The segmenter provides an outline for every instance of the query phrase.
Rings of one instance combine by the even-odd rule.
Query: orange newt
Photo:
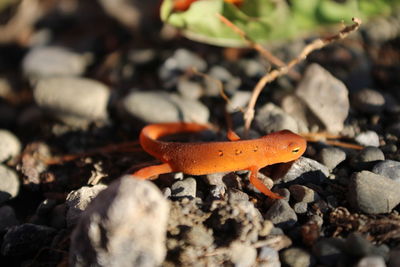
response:
[[[174,3],[173,9],[176,11],[185,11],[189,8],[192,3],[197,1],[199,0],[175,0]],[[240,5],[245,0],[224,0],[224,2],[230,3],[236,5]]]
[[[173,134],[187,132],[199,132],[210,128],[210,126],[193,123],[161,123],[146,126],[141,131],[139,140],[142,147],[146,152],[163,162],[162,164],[145,167],[133,173],[133,176],[143,179],[148,179],[164,173],[177,172],[181,172],[192,175],[202,175],[211,173],[244,170],[250,170],[250,183],[254,185],[260,192],[274,199],[278,199],[282,197],[272,192],[258,179],[257,175],[260,168],[271,164],[287,162],[295,160],[303,154],[306,148],[306,142],[304,138],[287,130],[276,132],[257,139],[249,140],[242,140],[233,132],[227,136],[232,141],[214,142],[184,143],[182,142],[170,142],[158,140],[161,137]]]

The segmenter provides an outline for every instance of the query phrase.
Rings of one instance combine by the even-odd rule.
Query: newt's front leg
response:
[[[154,165],[142,168],[132,174],[135,177],[141,179],[149,179],[151,178],[156,179],[158,175],[168,173],[174,172],[169,163],[165,163],[158,165]]]
[[[257,176],[259,169],[258,167],[254,166],[255,167],[251,167],[248,169],[250,172],[250,177],[249,179],[251,184],[254,186],[261,192],[267,196],[273,199],[282,199],[283,197],[273,192],[264,185],[261,180],[259,180]]]

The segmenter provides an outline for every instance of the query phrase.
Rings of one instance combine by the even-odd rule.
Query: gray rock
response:
[[[282,109],[296,120],[298,124],[299,132],[305,132],[303,133],[309,132],[308,125],[314,125],[314,124],[318,125],[320,121],[315,118],[316,117],[311,115],[306,105],[299,97],[294,94],[289,94],[284,97],[281,102]]]
[[[291,185],[289,188],[289,190],[294,199],[298,202],[310,203],[320,199],[319,195],[313,190],[312,189],[305,186],[299,185]]]
[[[317,64],[312,64],[307,69],[301,82],[296,90],[296,94],[303,100],[314,114],[323,124],[328,132],[338,132],[342,130],[344,126],[344,120],[348,117],[349,107],[348,91],[345,85],[339,80],[334,77],[327,71]]]
[[[259,258],[258,256],[257,266],[264,267],[280,267],[281,265],[281,263],[279,257],[278,251],[270,247],[266,246],[265,246],[260,249]]]
[[[295,119],[290,116],[277,106],[271,103],[268,103],[259,109],[255,119],[258,123],[259,126],[263,133],[269,133],[278,131],[286,129],[290,130],[293,132],[298,132],[298,125]]]
[[[197,247],[208,248],[212,246],[214,241],[213,235],[212,235],[211,231],[206,228],[202,225],[195,225],[189,229],[185,234],[185,240],[187,243]]]
[[[177,86],[177,91],[181,94],[183,98],[188,99],[194,100],[198,99],[202,96],[203,92],[203,89],[201,85],[197,82],[188,80],[189,79],[182,78],[184,79],[179,79]]]
[[[392,249],[390,252],[390,256],[388,262],[388,267],[396,267],[400,266],[400,249],[396,248],[398,249]]]
[[[247,105],[251,97],[251,92],[247,91],[238,91],[234,93],[230,100],[231,101],[227,103],[227,107],[226,107],[228,112],[234,112],[239,110],[239,108],[245,108]]]
[[[53,199],[44,199],[39,205],[36,211],[36,215],[41,216],[47,216],[54,208],[57,204],[57,200]]]
[[[56,230],[52,228],[45,226],[26,223],[21,225],[9,228],[4,237],[3,242],[1,247],[1,251],[2,255],[7,256],[17,257],[24,256],[32,256],[45,246],[50,244],[53,238],[56,234]]]
[[[10,227],[14,226],[18,224],[18,219],[17,221],[16,215],[13,208],[11,206],[5,205],[0,207],[0,233]]]
[[[298,202],[293,205],[293,210],[294,210],[296,214],[303,214],[307,212],[308,204],[304,202]]]
[[[237,91],[237,90],[241,84],[241,82],[240,78],[232,76],[232,74],[225,68],[221,66],[215,65],[213,66],[212,66],[208,73],[209,76],[223,83],[224,88],[223,88],[226,93],[232,94]],[[211,96],[216,96],[220,95],[220,89],[221,89],[216,82],[210,79],[206,79],[206,86],[205,91],[206,89],[206,95]]]
[[[238,65],[245,74],[247,76],[245,77],[256,78],[260,77],[267,73],[268,69],[265,65],[262,64],[259,60],[251,59],[240,59],[238,63]]]
[[[10,199],[16,197],[19,191],[20,182],[17,175],[14,170],[11,169],[3,165],[0,165],[0,204],[1,204]]]
[[[373,131],[367,131],[360,133],[355,137],[355,141],[359,144],[365,146],[379,147],[380,145],[379,141],[379,137],[377,133]]]
[[[354,266],[357,267],[387,267],[383,258],[379,256],[368,256],[363,258]]]
[[[373,167],[372,172],[376,173],[376,174],[384,176],[398,182],[400,182],[400,163],[399,161],[389,160],[385,160],[378,163]]]
[[[7,130],[4,130],[0,129],[0,162],[3,162],[19,154],[21,149],[21,145],[19,140],[18,139],[14,134]]]
[[[91,187],[85,186],[75,191],[71,191],[68,195],[66,199],[66,204],[68,208],[66,220],[67,220],[67,225],[69,228],[76,225],[82,213],[87,207],[92,200],[102,191],[107,188],[107,186],[100,184]]]
[[[326,147],[321,150],[319,154],[319,158],[322,164],[329,168],[332,171],[335,167],[346,159],[346,153],[342,150],[338,148],[332,147]]]
[[[286,200],[280,199],[275,201],[271,207],[270,207],[265,215],[265,218],[272,221],[275,225],[281,228],[288,228],[294,225],[297,221],[297,216],[295,212],[290,206]]]
[[[399,192],[400,188],[399,183],[385,177],[368,171],[362,171],[352,175],[351,180],[349,184],[348,199],[353,208],[368,214],[390,213],[400,202],[400,196]]]
[[[161,264],[166,254],[165,241],[167,222],[169,211],[169,205],[155,185],[148,181],[134,179],[130,176],[124,176],[113,183],[105,190],[101,192],[85,211],[71,237],[70,262],[71,266],[157,266]]]
[[[385,102],[384,96],[376,90],[370,89],[366,88],[368,89],[363,89],[354,94],[352,98],[353,104],[359,111],[370,114],[373,114],[381,112],[384,108]]]
[[[39,78],[59,76],[79,76],[84,72],[87,64],[87,60],[84,56],[61,47],[52,47],[35,47],[28,52],[23,60],[22,66],[24,74],[28,77],[34,80]]]
[[[291,248],[285,250],[281,253],[281,257],[283,265],[290,267],[305,267],[312,266],[313,262],[311,256],[308,252],[303,249],[295,247],[291,247]]]
[[[345,247],[344,247],[346,252],[351,255],[359,258],[364,257],[368,255],[373,251],[374,247],[372,243],[371,243],[366,239],[359,233],[355,232],[352,233],[351,232],[347,238],[346,237]]]
[[[172,95],[158,91],[147,92],[133,91],[122,100],[121,107],[128,115],[137,118],[147,123],[155,123],[177,121],[194,121],[200,123],[207,123],[209,116],[209,109],[201,103],[195,100],[184,99],[176,95]]]
[[[67,124],[76,125],[80,125],[95,121],[103,121],[107,119],[107,109],[110,93],[108,87],[101,83],[90,79],[66,77],[58,77],[54,78],[48,78],[40,80],[34,90],[34,97],[37,104],[43,109],[50,111],[52,115],[61,120]]]
[[[202,58],[190,51],[185,49],[177,49],[172,56],[165,61],[164,66],[169,69],[176,69],[181,71],[185,71],[191,68],[194,68],[199,71],[203,72],[207,68],[207,64],[205,60],[202,59]]]
[[[230,257],[231,261],[235,267],[250,267],[254,265],[256,260],[257,255],[257,251],[254,247],[238,242],[233,242],[230,246]]]
[[[344,241],[336,238],[321,238],[313,247],[313,255],[315,255],[319,262],[325,265],[330,266],[336,266],[336,265],[341,258],[344,245]]]
[[[279,167],[274,173],[273,178],[276,183],[282,183],[290,182],[296,180],[297,183],[320,183],[324,181],[329,175],[329,169],[325,166],[314,160],[305,157],[301,157],[291,165],[289,169],[284,165]]]
[[[364,149],[360,151],[356,157],[351,160],[351,164],[356,168],[360,170],[372,168],[376,163],[385,159],[385,157],[383,153],[379,148],[373,147],[365,147]]]
[[[196,197],[196,186],[197,184],[195,179],[193,178],[186,178],[185,180],[176,182],[171,186],[172,192],[172,197],[180,198],[183,197],[187,197],[192,199]]]

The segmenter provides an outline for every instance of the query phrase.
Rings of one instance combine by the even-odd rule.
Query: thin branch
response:
[[[285,63],[278,58],[276,57],[262,46],[259,44],[250,39],[247,34],[231,22],[231,21],[221,14],[217,13],[216,16],[225,24],[229,27],[236,33],[240,36],[241,36],[248,46],[256,50],[257,51],[265,58],[270,62],[275,65],[279,67],[281,67],[285,66]]]
[[[270,83],[278,77],[288,73],[291,68],[306,58],[309,54],[315,50],[320,49],[329,44],[337,40],[345,38],[352,32],[357,30],[361,24],[361,20],[357,18],[352,18],[353,25],[347,26],[343,29],[337,34],[329,37],[315,40],[311,43],[304,47],[300,54],[286,65],[270,72],[263,76],[258,82],[253,90],[252,96],[250,100],[246,111],[244,116],[245,122],[245,128],[246,136],[252,121],[254,117],[255,110],[254,110],[256,102],[261,92],[267,83]]]

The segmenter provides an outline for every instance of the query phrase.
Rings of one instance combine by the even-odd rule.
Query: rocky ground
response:
[[[153,181],[137,181],[126,175],[154,159],[144,153],[135,141],[141,128],[148,123],[178,121],[210,122],[221,130],[178,140],[216,141],[225,139],[226,109],[238,134],[243,133],[243,115],[237,108],[247,104],[254,86],[270,67],[265,59],[252,50],[232,50],[203,45],[165,34],[155,39],[158,27],[135,32],[89,3],[68,12],[65,6],[52,9],[41,15],[28,37],[22,34],[0,46],[0,222],[1,262],[9,266],[158,266],[391,266],[400,266],[400,152],[400,40],[399,15],[370,21],[349,38],[314,52],[292,72],[269,85],[259,98],[251,136],[256,137],[283,129],[304,133],[328,131],[336,135],[334,140],[361,146],[357,149],[325,142],[309,142],[306,153],[294,163],[268,166],[258,176],[285,199],[271,200],[258,192],[248,183],[247,172],[221,173],[192,177],[181,173],[164,175]],[[295,58],[310,38],[271,45],[274,55],[286,61]],[[230,100],[229,104],[221,97],[218,85],[210,77],[221,81]],[[192,66],[209,77],[192,74]]]

